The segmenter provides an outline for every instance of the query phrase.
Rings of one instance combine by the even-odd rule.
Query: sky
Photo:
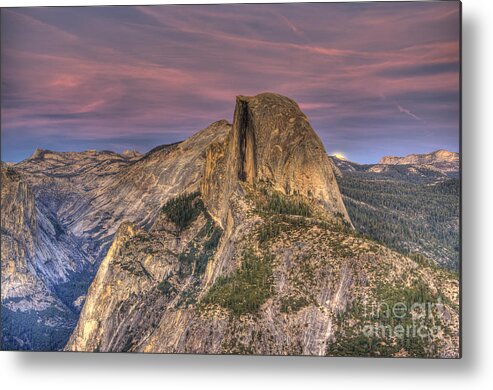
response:
[[[372,164],[383,156],[430,152],[439,149],[459,151],[459,103],[460,29],[459,3],[454,1],[435,2],[288,4],[243,4],[230,5],[10,8],[1,10],[1,161],[19,161],[29,156],[37,148],[64,151],[136,149],[142,153],[158,145],[183,140],[218,119],[232,120],[236,95],[256,95],[266,91],[279,93],[296,100],[323,142],[329,154],[341,154],[353,161]]]

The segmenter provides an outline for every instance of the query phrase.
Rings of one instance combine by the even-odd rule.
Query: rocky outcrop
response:
[[[58,222],[53,214],[42,204],[37,201],[33,192],[22,175],[13,168],[2,165],[2,215],[1,219],[2,233],[2,242],[8,242],[12,245],[1,246],[9,249],[2,258],[2,267],[7,267],[9,271],[2,272],[2,299],[10,297],[13,292],[25,287],[21,285],[11,286],[10,276],[16,277],[17,273],[27,272],[40,279],[45,286],[52,287],[57,284],[68,280],[70,274],[81,269],[87,260],[77,238],[65,230]]]
[[[353,346],[361,342],[363,327],[373,324],[372,310],[395,294],[430,294],[428,299],[438,303],[442,294],[455,305],[458,298],[458,283],[444,272],[421,266],[408,258],[354,235],[352,229],[342,230],[340,226],[325,220],[258,211],[255,200],[260,193],[250,192],[251,200],[235,195],[231,200],[231,217],[237,222],[227,224],[235,227],[230,233],[224,232],[213,252],[203,252],[211,247],[205,214],[199,215],[185,230],[181,230],[165,217],[147,232],[126,224],[122,226],[90,289],[87,300],[77,326],[66,347],[69,351],[114,351],[168,353],[229,353],[283,355],[322,355],[383,354],[387,356],[405,351],[413,356],[456,356],[458,349],[458,313],[448,303],[446,319],[438,311],[433,321],[439,321],[446,335],[435,341],[427,340],[417,348],[406,350],[403,342],[387,348],[392,343],[391,338],[377,339],[375,350],[355,350]],[[201,261],[206,261],[206,271],[202,273],[196,271]]]
[[[127,149],[122,152],[122,156],[123,156],[127,158],[133,159],[141,157],[141,155],[138,151],[134,150]]]
[[[89,290],[81,318],[68,343],[76,350],[92,350],[105,351],[118,350],[125,351],[148,338],[170,304],[183,305],[197,294],[208,260],[197,250],[211,251],[217,243],[220,233],[196,196],[192,195],[197,208],[198,214],[185,231],[181,231],[162,212],[151,229],[147,231],[131,223],[122,223],[110,248]]]
[[[227,204],[232,193],[238,191],[240,182],[244,182],[254,187],[267,184],[274,190],[289,196],[300,196],[323,209],[330,215],[350,223],[345,207],[341,198],[330,160],[325,151],[322,143],[305,116],[294,101],[286,97],[272,93],[263,93],[253,97],[237,96],[233,125],[224,145],[212,145],[207,155],[206,170],[202,190],[205,201],[212,214],[224,223],[228,214]]]
[[[380,159],[379,164],[388,165],[408,165],[423,166],[438,170],[440,172],[447,174],[455,173],[458,174],[460,161],[459,157],[459,153],[449,151],[441,149],[428,154],[411,154],[404,157],[389,156],[385,156]]]
[[[34,255],[35,241],[34,237],[37,227],[36,212],[34,202],[34,197],[21,177],[15,170],[1,163],[1,179],[2,187],[1,198],[2,202],[1,217],[2,232],[1,236],[2,242],[1,248],[2,252],[2,284],[1,293],[2,301],[26,295],[45,290],[43,285],[36,280],[35,276],[29,273],[29,269],[33,267],[29,263],[29,259]]]

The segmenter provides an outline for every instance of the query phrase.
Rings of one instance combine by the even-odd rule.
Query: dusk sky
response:
[[[144,152],[158,145],[182,140],[220,118],[232,121],[236,95],[252,95],[266,91],[277,92],[297,101],[324,143],[328,153],[341,153],[351,160],[366,163],[376,162],[381,156],[428,152],[438,149],[459,150],[459,3],[453,1],[405,3],[357,3],[108,7],[13,8],[1,10],[1,133],[3,161],[19,161],[29,156],[36,147],[60,151],[136,149]]]

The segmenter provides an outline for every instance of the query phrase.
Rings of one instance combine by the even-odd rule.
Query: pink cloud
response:
[[[453,66],[459,62],[458,32],[454,29],[459,18],[456,5],[445,3],[386,5],[326,5],[206,6],[202,7],[176,6],[126,8],[123,16],[111,13],[111,9],[81,9],[73,13],[68,9],[34,9],[7,11],[2,33],[2,103],[2,128],[7,134],[21,131],[74,133],[80,138],[100,138],[134,134],[144,131],[156,134],[186,129],[192,132],[217,119],[231,119],[235,95],[254,94],[269,90],[295,98],[308,115],[323,126],[344,127],[353,117],[355,126],[364,118],[402,121],[408,107],[418,107],[419,117],[434,118],[437,124],[444,123],[443,111],[454,109],[454,104],[437,100],[423,101],[431,94],[458,94],[458,72]],[[381,96],[388,97],[390,104],[382,101]],[[407,96],[413,97],[413,102],[406,102]]]

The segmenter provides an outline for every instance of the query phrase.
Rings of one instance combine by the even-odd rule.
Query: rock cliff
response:
[[[2,164],[1,169],[2,190],[1,195],[1,287],[2,313],[2,348],[7,349],[59,349],[62,345],[51,340],[65,341],[75,324],[76,315],[57,292],[55,286],[68,282],[73,274],[81,271],[85,264],[86,259],[77,239],[61,227],[52,213],[36,201],[34,194],[22,175],[13,168]]]
[[[347,213],[338,188],[329,158],[321,141],[296,103],[287,97],[272,93],[263,93],[253,97],[237,96],[232,129],[223,145],[212,145],[207,157],[205,179],[203,183],[202,191],[207,205],[213,214],[224,223],[227,213],[227,204],[231,194],[239,189],[239,183],[244,182],[254,187],[269,185],[274,190],[288,196],[299,196],[322,208],[330,215],[350,223]]]

